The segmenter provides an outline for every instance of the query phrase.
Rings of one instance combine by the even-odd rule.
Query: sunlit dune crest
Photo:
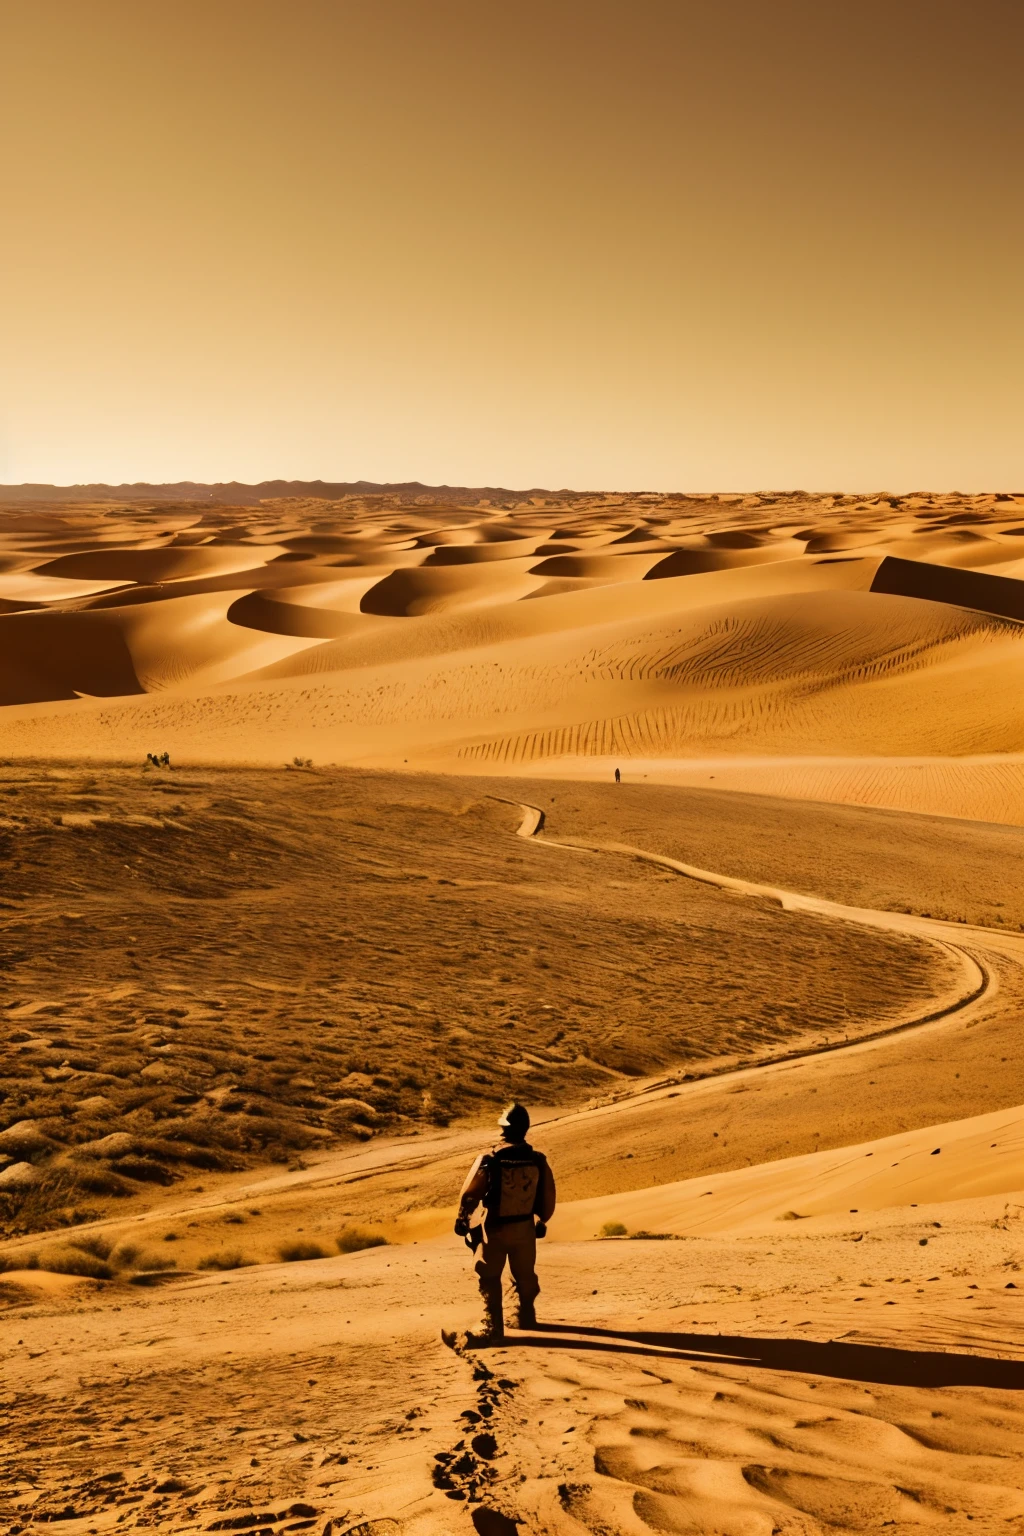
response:
[[[703,496],[447,493],[410,488],[337,497],[281,497],[252,504],[76,502],[10,505],[0,518],[0,744],[8,752],[60,756],[72,730],[77,752],[95,759],[147,751],[157,739],[180,760],[279,762],[297,754],[328,762],[480,772],[637,773],[652,778],[1019,822],[1024,784],[1024,717],[1017,704],[1024,675],[1024,495]]]

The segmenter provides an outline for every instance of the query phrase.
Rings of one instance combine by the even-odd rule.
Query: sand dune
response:
[[[73,712],[76,742],[89,757],[135,755],[156,729],[182,759],[276,761],[298,752],[318,760],[470,771],[636,772],[701,776],[704,762],[729,760],[718,786],[749,786],[955,814],[1014,818],[1015,761],[1024,748],[1020,709],[1024,500],[1010,495],[819,497],[801,494],[718,497],[571,495],[451,504],[422,495],[353,495],[331,502],[299,497],[252,506],[169,508],[93,503],[10,508],[0,516],[0,644],[6,638],[0,749],[60,756]],[[185,611],[176,598],[209,600]]]
[[[176,1280],[150,1289],[78,1281],[77,1292],[35,1291],[32,1272],[4,1277],[21,1344],[7,1365],[16,1399],[34,1402],[32,1426],[8,1417],[5,1514],[44,1518],[67,1509],[102,1532],[138,1511],[170,1531],[257,1520],[379,1535],[524,1530],[550,1533],[700,1531],[818,1536],[832,1530],[1009,1529],[1022,1518],[1019,1291],[1007,1290],[1005,1253],[1019,1226],[1000,1200],[949,1201],[805,1230],[798,1222],[776,1225],[769,1250],[740,1229],[673,1242],[548,1242],[542,1256],[548,1329],[509,1337],[507,1347],[462,1357],[442,1348],[439,1329],[468,1318],[464,1249],[453,1240]],[[252,1316],[267,1314],[274,1326],[253,1330]],[[63,1348],[74,1327],[75,1359]]]
[[[1024,1108],[1016,1108],[874,1141],[828,1153],[815,1153],[717,1176],[574,1202],[559,1209],[551,1234],[562,1241],[596,1237],[609,1219],[623,1223],[632,1231],[648,1230],[688,1236],[718,1232],[772,1232],[774,1222],[853,1216],[868,1217],[879,1211],[997,1195],[1018,1196],[1024,1171]],[[817,1232],[822,1222],[802,1230]]]
[[[1011,826],[1024,826],[1024,755],[1008,754],[974,757],[786,756],[634,757],[624,766],[621,755],[545,759],[544,771],[547,776],[608,781],[618,766],[628,783],[677,785],[809,801],[883,807],[898,811],[979,820]]]
[[[682,549],[664,558],[647,573],[648,579],[697,574],[707,571],[741,569],[770,562],[795,558],[803,552],[802,547],[793,541],[785,544],[735,548],[731,546],[703,549]]]
[[[9,614],[0,620],[0,699],[7,706],[82,695],[105,696],[160,691],[196,680],[212,684],[250,671],[295,649],[301,640],[263,634],[232,624],[226,616],[231,598],[221,594],[197,597],[165,598],[148,604],[100,610]]]
[[[1019,1019],[1024,990],[1018,830],[630,783],[536,782],[523,826],[516,780],[381,773],[54,767],[2,768],[3,936],[10,952],[0,1137],[0,1300],[5,1326],[1,1519],[14,1530],[57,1523],[67,1531],[304,1529],[331,1536],[708,1533],[742,1536],[1011,1529],[1023,1519],[1024,1156]],[[562,1201],[541,1254],[540,1326],[468,1353],[441,1340],[476,1320],[470,1259],[449,1228],[460,1179],[509,1091],[538,1108],[534,1139],[556,1167]],[[226,595],[24,618],[119,626],[136,676],[158,663],[138,622],[150,612],[196,665],[238,664],[225,636],[276,638],[225,620]],[[781,635],[750,661],[757,686],[796,683],[812,656],[851,636],[847,660],[873,656],[864,589],[836,589],[822,605],[778,617]],[[626,615],[635,689],[716,667],[700,624],[674,640]],[[896,672],[920,647],[988,643],[989,617],[954,611],[947,631],[924,604],[923,629],[892,624]],[[334,582],[298,588],[294,608],[403,632],[406,620],[330,609]],[[575,637],[541,629],[504,645],[560,653],[568,675]],[[591,688],[619,687],[607,655],[593,656]],[[344,1252],[355,1225],[390,1244]]]
[[[93,580],[115,580],[145,584],[172,582],[197,576],[229,573],[250,568],[253,564],[253,549],[244,545],[203,545],[189,548],[91,550],[82,554],[66,555],[38,566],[37,571],[40,576]],[[260,549],[268,557],[285,552],[282,548],[271,546]]]
[[[508,603],[534,592],[540,584],[538,576],[532,573],[530,556],[513,560],[446,566],[425,566],[396,570],[372,587],[363,597],[361,607],[364,612],[395,616],[409,617],[480,605]]]
[[[1024,1125],[1020,1019],[1024,1001],[1024,580],[1024,496],[433,494],[416,488],[224,504],[54,498],[0,511],[0,1307],[4,1314],[4,1530],[312,1530],[316,1536],[697,1536],[1015,1531],[1024,1520]],[[541,1256],[540,1326],[478,1351],[457,1344],[477,1314],[469,1256],[450,1228],[463,1174],[510,1096],[528,1099],[561,1199]]]
[[[458,543],[446,542],[433,545],[422,540],[417,541],[418,547],[430,549],[422,564],[428,567],[486,563],[536,555],[546,542],[546,534],[536,534],[530,537],[520,538],[510,533],[506,538],[486,538],[481,530],[481,538],[475,542]]]
[[[887,556],[882,562],[872,582],[872,590],[956,605],[1024,622],[1024,587],[1012,576],[946,567]],[[986,565],[987,556],[979,565]]]
[[[532,568],[535,574],[547,577],[565,577],[617,582],[643,579],[664,563],[663,551],[658,549],[644,553],[627,553],[601,554],[591,552],[549,555]]]
[[[119,585],[117,580],[80,580],[40,574],[32,571],[17,573],[4,573],[0,578],[0,598],[8,605],[9,611],[46,605],[59,605],[107,591]]]

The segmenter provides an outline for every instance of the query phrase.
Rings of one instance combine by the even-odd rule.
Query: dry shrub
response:
[[[627,1235],[627,1228],[623,1223],[616,1221],[609,1221],[604,1223],[600,1230],[600,1237],[605,1238],[622,1237]]]
[[[59,1210],[54,1213],[54,1224],[61,1226],[75,1226],[92,1223],[101,1219],[103,1214],[102,1210],[92,1207],[76,1206],[70,1208]]]
[[[322,1259],[327,1256],[326,1250],[317,1243],[308,1241],[296,1241],[283,1244],[277,1250],[279,1259],[283,1262],[292,1262]]]
[[[324,1134],[301,1123],[290,1122],[268,1115],[257,1117],[246,1116],[245,1128],[247,1145],[251,1148],[274,1147],[303,1150],[323,1143]]]
[[[130,1184],[116,1173],[105,1167],[95,1167],[77,1163],[71,1166],[71,1175],[75,1185],[89,1194],[119,1198],[125,1197],[135,1192]]]
[[[180,1154],[181,1160],[190,1166],[206,1171],[230,1171],[239,1169],[242,1165],[239,1161],[207,1148],[189,1147],[182,1150]]]
[[[39,1257],[38,1268],[53,1273],[104,1280],[112,1279],[115,1272],[111,1264],[78,1248],[70,1247],[43,1253]]]
[[[97,1259],[105,1261],[110,1258],[114,1245],[111,1241],[98,1234],[90,1234],[68,1239],[68,1246],[90,1255]]]
[[[117,1160],[109,1165],[115,1173],[137,1181],[154,1183],[166,1186],[176,1181],[179,1176],[159,1162],[145,1157],[133,1157],[129,1156]]]
[[[41,1181],[27,1189],[0,1193],[0,1234],[8,1236],[71,1224],[66,1213],[70,1198],[81,1188],[93,1193],[129,1193],[132,1186],[116,1179],[117,1189],[99,1190],[79,1178],[79,1167],[60,1166],[43,1170]]]
[[[176,1268],[177,1264],[175,1259],[169,1257],[153,1254],[141,1253],[135,1258],[134,1267],[140,1273],[155,1273],[168,1271]]]
[[[359,1228],[344,1228],[336,1240],[339,1253],[346,1254],[376,1247],[388,1245],[388,1240],[383,1234],[375,1233]]]
[[[38,1270],[40,1266],[39,1255],[33,1252],[29,1254],[0,1255],[0,1275],[11,1271],[32,1270]]]
[[[202,1270],[226,1271],[253,1265],[256,1261],[244,1255],[239,1250],[225,1250],[203,1256],[197,1261],[196,1268]]]

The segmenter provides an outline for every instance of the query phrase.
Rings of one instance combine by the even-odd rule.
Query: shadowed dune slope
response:
[[[0,508],[0,751],[60,757],[69,745],[95,759],[140,755],[156,732],[179,760],[278,762],[296,755],[339,763],[486,772],[629,772],[700,776],[708,759],[729,760],[721,783],[983,816],[1007,814],[1001,783],[1017,785],[1024,746],[1024,713],[1019,709],[1024,633],[1024,496],[815,496],[802,493],[723,496],[461,494],[450,501],[421,490],[365,491],[329,498],[300,495],[251,504],[132,504],[80,499]],[[915,790],[918,758],[949,766],[930,771]]]
[[[79,694],[101,696],[160,691],[198,681],[210,684],[238,675],[294,649],[299,640],[269,636],[232,624],[225,614],[231,598],[215,593],[191,597],[163,597],[158,601],[119,608],[10,614],[0,617],[0,701],[6,705],[31,703]]]
[[[872,590],[956,605],[1024,622],[1024,583],[1014,577],[953,568],[887,556],[882,562],[872,582]],[[1005,561],[1015,560],[1014,550],[1003,553]],[[990,554],[981,564],[994,563],[994,556]]]

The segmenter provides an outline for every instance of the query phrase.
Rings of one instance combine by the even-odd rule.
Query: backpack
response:
[[[501,1225],[529,1219],[540,1214],[545,1156],[525,1143],[502,1146],[485,1155],[482,1165],[486,1173],[487,1185],[483,1199],[487,1225]]]

